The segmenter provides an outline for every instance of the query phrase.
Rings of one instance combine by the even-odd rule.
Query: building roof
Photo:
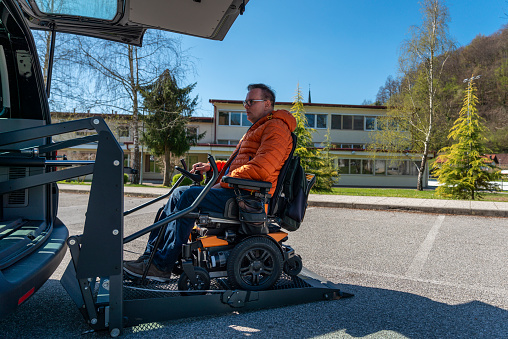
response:
[[[501,166],[508,166],[508,155],[507,153],[503,153],[501,154],[496,154],[497,159],[498,159],[500,167]]]
[[[190,121],[193,122],[197,122],[212,123],[214,122],[214,118],[212,117],[190,117]]]
[[[486,157],[491,160],[497,165],[499,164],[499,161],[496,154],[485,154],[485,158]]]
[[[54,116],[70,116],[78,118],[97,117],[101,117],[105,119],[117,118],[120,119],[132,119],[132,114],[103,113],[81,112],[50,112]],[[190,117],[190,122],[194,122],[213,123],[214,119],[213,117]],[[140,114],[140,118],[142,117]]]
[[[354,108],[375,109],[387,109],[387,106],[364,105],[358,105],[336,104],[313,103],[312,103],[303,103],[304,106],[311,107],[327,107],[350,108]],[[214,99],[210,99],[209,102],[213,104],[217,103],[230,104],[238,104],[243,105],[243,101],[239,100],[226,100]],[[276,102],[275,105],[280,105],[289,106],[293,105],[293,102]]]

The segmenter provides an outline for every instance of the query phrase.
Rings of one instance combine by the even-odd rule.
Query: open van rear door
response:
[[[243,13],[247,0],[18,0],[31,29],[50,30],[60,32],[83,35],[141,46],[144,33],[147,29],[152,28],[215,40],[223,40],[238,15]]]

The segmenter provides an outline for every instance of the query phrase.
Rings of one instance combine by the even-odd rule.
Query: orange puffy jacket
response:
[[[266,116],[260,119],[253,125],[249,129],[239,142],[233,154],[228,161],[219,175],[219,181],[227,169],[228,176],[246,179],[271,182],[272,187],[269,193],[274,193],[279,173],[292,148],[292,142],[291,133],[296,127],[296,120],[291,113],[285,110],[277,110]],[[230,188],[227,184],[221,182],[221,187],[226,188]]]

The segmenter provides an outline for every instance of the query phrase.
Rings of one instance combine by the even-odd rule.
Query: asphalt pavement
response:
[[[352,293],[355,297],[332,301],[325,301],[250,312],[236,311],[223,315],[200,317],[153,323],[151,328],[137,327],[125,329],[124,338],[302,338],[416,338],[420,339],[435,338],[508,338],[508,289],[506,283],[508,272],[508,228],[504,218],[406,212],[398,210],[379,210],[309,207],[304,223],[297,232],[290,232],[288,242],[302,258],[306,268],[340,287],[343,292]],[[63,262],[44,286],[14,313],[0,320],[0,338],[108,338],[107,332],[87,333],[90,329],[59,281],[70,259],[68,251]],[[64,194],[60,196],[58,216],[73,235],[82,234],[88,203],[88,194]],[[161,202],[135,212],[124,219],[124,234],[131,234],[151,224]],[[143,251],[147,239],[141,238],[126,244],[124,258],[133,259]],[[150,199],[125,196],[124,203],[126,210],[144,203]],[[360,197],[356,206],[362,202]]]
[[[363,196],[333,195],[310,194],[308,202],[310,207],[321,207],[378,210],[394,210],[441,214],[466,215],[497,217],[508,217],[508,202],[476,201],[431,199]],[[135,187],[125,186],[124,191],[125,195],[135,197],[157,197],[168,192],[169,188],[153,187]],[[74,193],[88,193],[90,189],[90,185],[82,185],[60,184],[59,188],[61,192]]]

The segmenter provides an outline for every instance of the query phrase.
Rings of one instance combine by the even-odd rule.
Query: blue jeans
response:
[[[183,244],[187,243],[190,234],[194,226],[195,219],[183,217],[168,223],[165,230],[161,235],[162,237],[157,247],[154,257],[154,263],[157,268],[170,273],[181,252]],[[193,203],[204,188],[203,186],[183,186],[176,189],[170,197],[159,220],[163,218],[188,207]],[[225,207],[226,201],[235,196],[234,189],[212,188],[193,212],[198,212],[206,213],[210,212],[223,213]],[[158,229],[151,231],[145,253],[150,254],[154,249],[155,242],[160,230]]]

